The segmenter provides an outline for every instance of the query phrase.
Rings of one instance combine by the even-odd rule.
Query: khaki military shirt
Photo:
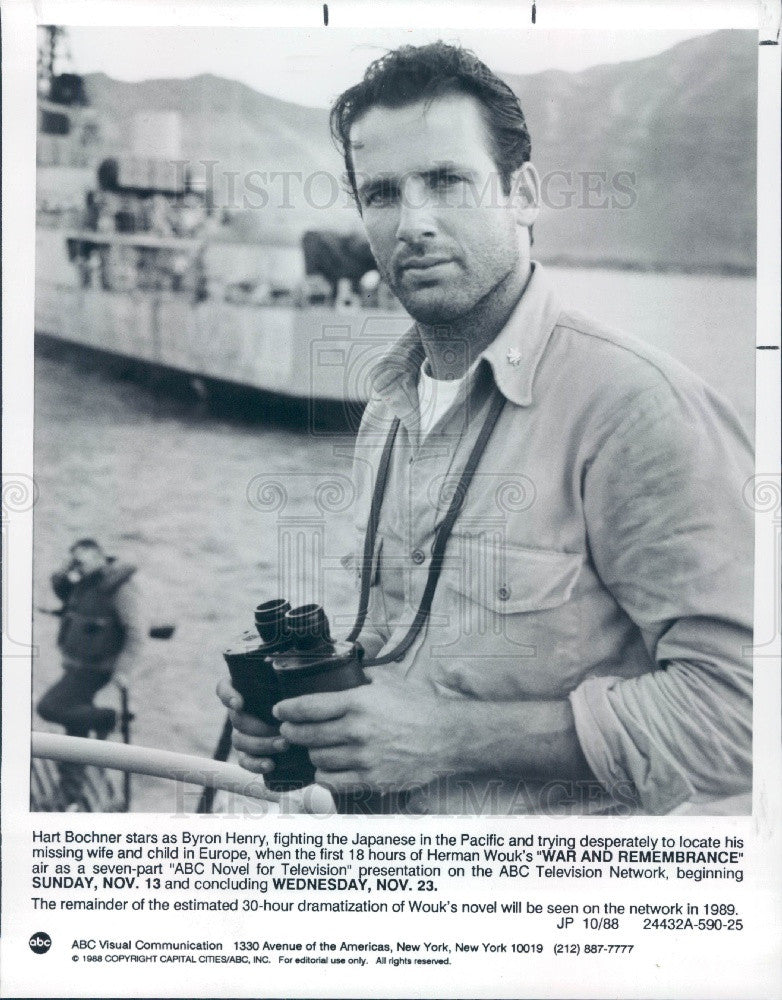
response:
[[[424,353],[414,326],[379,364],[355,449],[354,476],[358,490],[353,563],[358,582],[373,484],[386,435],[395,415],[402,420],[394,447],[373,559],[369,616],[360,639],[372,656],[392,649],[408,631],[425,586],[434,535],[496,389],[506,402],[455,523],[428,623],[401,663],[376,668],[425,679],[443,697],[489,702],[570,699],[580,745],[599,783],[527,783],[523,775],[494,774],[490,760],[481,775],[449,775],[412,795],[410,809],[443,813],[596,812],[667,812],[683,804],[746,794],[751,778],[752,517],[741,491],[753,471],[749,444],[734,411],[710,387],[673,359],[627,336],[607,330],[561,307],[541,266],[537,265],[513,314],[451,406],[425,438],[420,441],[417,380]]]

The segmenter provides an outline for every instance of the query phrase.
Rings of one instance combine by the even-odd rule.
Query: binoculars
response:
[[[245,712],[276,728],[279,724],[272,714],[273,707],[279,701],[305,694],[348,690],[369,683],[361,665],[363,650],[358,644],[336,641],[331,638],[328,620],[321,605],[309,604],[294,608],[285,599],[277,599],[260,604],[254,611],[256,632],[247,632],[223,654],[235,688],[243,698]],[[265,779],[267,786],[274,791],[288,791],[302,788],[314,781],[315,770],[305,747],[294,745],[275,757],[275,768]]]

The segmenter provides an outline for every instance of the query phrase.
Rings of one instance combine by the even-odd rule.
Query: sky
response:
[[[132,81],[165,77],[187,77],[207,73],[238,80],[263,93],[309,106],[328,107],[336,95],[359,79],[368,63],[390,48],[406,43],[421,44],[438,38],[467,45],[495,70],[527,74],[552,69],[576,71],[600,64],[638,59],[659,53],[688,38],[705,33],[701,30],[613,31],[598,30],[560,31],[534,29],[529,32],[506,31],[366,29],[306,29],[84,27],[72,26],[67,30],[73,70],[83,73],[102,71],[117,79]]]

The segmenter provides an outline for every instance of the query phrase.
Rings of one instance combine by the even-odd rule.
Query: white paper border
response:
[[[29,660],[20,654],[30,642],[32,509],[24,496],[34,497],[32,458],[32,339],[26,334],[33,328],[35,185],[35,23],[173,25],[280,26],[323,30],[321,3],[161,3],[156,0],[65,0],[37,3],[6,0],[2,7],[3,139],[3,567],[4,598],[3,759],[2,763],[4,870],[2,893],[4,980],[18,990],[25,987],[15,976],[13,873],[25,855],[18,833],[29,826],[29,786],[30,684]],[[776,489],[777,505],[758,512],[756,530],[756,636],[775,638],[757,655],[755,681],[754,786],[752,818],[709,821],[724,831],[753,832],[766,849],[757,872],[775,894],[769,913],[769,945],[779,941],[782,918],[780,859],[782,852],[782,753],[780,746],[779,602],[768,580],[780,571],[775,545],[779,536],[779,351],[757,352],[756,469],[759,480]],[[779,46],[767,45],[759,48],[758,269],[757,279],[758,344],[779,344],[780,289]],[[761,16],[765,35],[773,36],[779,8],[747,2],[668,3],[540,2],[536,6],[536,24],[542,28],[632,28],[756,28]],[[411,2],[329,3],[330,27],[447,27],[451,30],[488,24],[527,29],[532,5]],[[756,969],[757,981],[746,983],[746,996],[777,996],[781,973],[778,967]],[[637,993],[632,972],[625,981],[628,995],[662,995],[650,980],[647,993]],[[720,982],[707,983],[703,992],[723,996]],[[577,996],[577,987],[561,994],[553,983],[549,996]],[[487,984],[486,995],[499,995],[501,984]],[[583,994],[597,995],[594,984],[583,981]],[[123,995],[134,995],[133,984],[120,982]],[[63,995],[65,983],[51,983],[53,994]],[[704,829],[705,821],[684,821],[695,829]]]

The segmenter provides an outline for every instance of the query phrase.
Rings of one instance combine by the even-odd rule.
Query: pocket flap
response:
[[[454,535],[451,540],[444,570],[444,576],[455,591],[498,614],[507,614],[544,610],[560,606],[570,598],[583,563],[583,555],[555,550],[527,548],[509,544],[496,535]]]

